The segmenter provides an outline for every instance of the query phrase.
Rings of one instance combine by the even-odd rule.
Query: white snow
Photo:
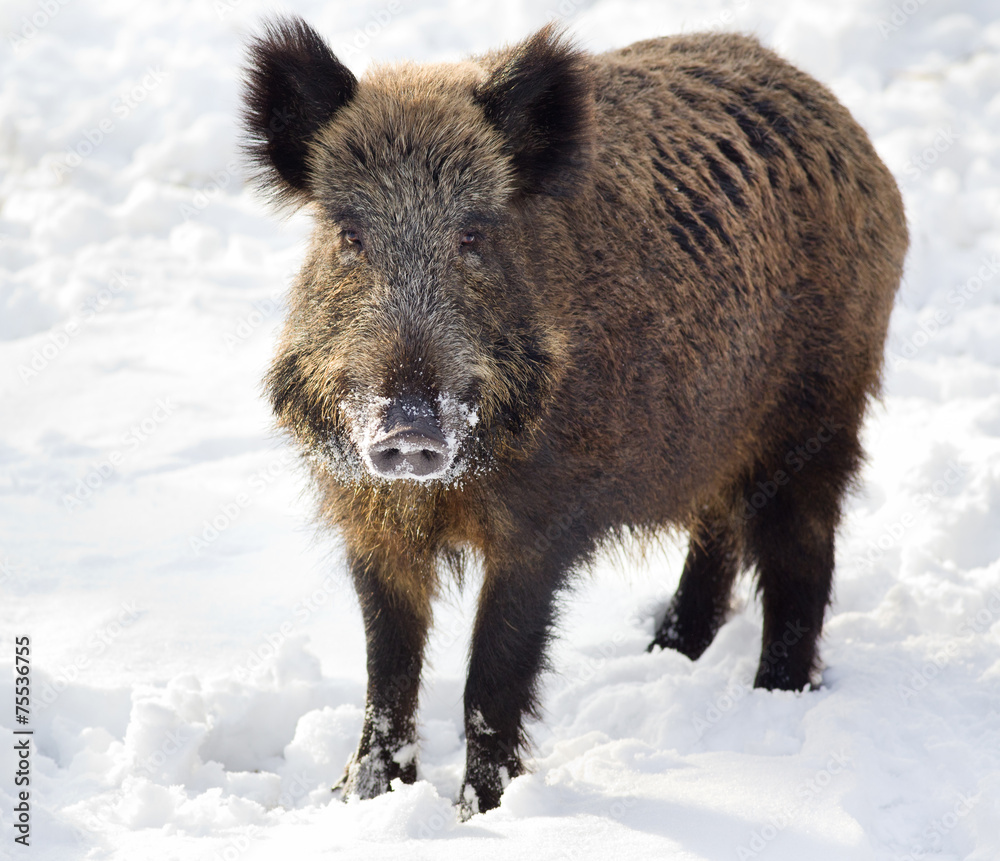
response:
[[[462,778],[461,690],[476,582],[439,606],[421,705],[420,782],[371,801],[340,803],[329,792],[355,748],[363,716],[365,662],[360,618],[335,537],[316,537],[300,461],[275,437],[258,387],[277,335],[283,292],[302,257],[308,224],[300,215],[278,222],[246,188],[234,145],[241,39],[272,6],[262,0],[184,0],[139,4],[117,0],[6,0],[0,8],[0,666],[0,856],[48,859],[495,858],[997,859],[1000,847],[1000,12],[992,0],[733,0],[513,0],[504,4],[392,0],[367,5],[296,0],[293,8],[320,29],[356,73],[382,59],[449,60],[521,37],[554,16],[594,51],[659,34],[708,28],[747,30],[829,84],[867,129],[903,188],[913,243],[891,328],[884,400],[866,426],[870,460],[840,533],[836,595],[825,629],[823,689],[799,695],[752,690],[762,619],[750,582],[740,585],[737,610],[700,661],[644,650],[680,573],[684,548],[669,542],[643,564],[604,562],[566,600],[530,773],[512,780],[498,809],[459,824],[454,805]],[[32,639],[31,850],[14,845],[14,637]]]
[[[331,446],[331,455],[329,469],[336,474],[340,472],[346,477],[361,477],[364,472],[377,477],[378,472],[371,460],[369,450],[381,431],[384,413],[390,403],[390,398],[371,396],[366,398],[358,397],[340,402],[340,408],[349,421],[351,441],[357,454],[337,451]]]

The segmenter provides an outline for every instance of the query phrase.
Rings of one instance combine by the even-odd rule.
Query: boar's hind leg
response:
[[[800,690],[810,685],[813,672],[818,668],[817,644],[831,592],[834,563],[834,537],[839,518],[842,497],[861,459],[861,449],[856,434],[843,425],[827,421],[819,436],[824,445],[807,460],[800,459],[800,471],[792,473],[746,524],[746,539],[750,557],[756,565],[764,619],[761,657],[754,686],[769,689]],[[775,474],[771,469],[755,475],[754,488]],[[787,451],[797,450],[791,444]]]
[[[705,521],[692,531],[688,554],[677,590],[668,607],[654,639],[646,651],[658,647],[675,649],[695,661],[711,643],[727,617],[732,586],[739,569],[739,555],[737,542],[731,531],[720,521]]]
[[[544,664],[544,652],[555,616],[555,597],[564,577],[563,572],[552,568],[546,571],[536,564],[517,569],[491,570],[489,564],[481,594],[473,636],[465,696],[465,718],[467,749],[466,773],[459,802],[464,817],[496,807],[508,781],[523,772],[521,751],[527,742],[522,723],[526,715],[537,716],[536,688],[538,675]]]
[[[390,587],[378,566],[371,562],[354,562],[351,567],[363,615],[366,636],[368,681],[365,716],[359,746],[336,789],[343,789],[344,795],[371,798],[388,791],[390,782],[397,777],[408,783],[415,783],[417,734],[415,717],[423,654],[430,618],[429,595],[405,594]]]

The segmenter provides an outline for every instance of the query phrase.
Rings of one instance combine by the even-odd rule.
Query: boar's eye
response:
[[[352,229],[344,229],[342,233],[344,240],[349,244],[353,246],[359,251],[362,247],[361,235],[359,231]]]
[[[480,242],[480,235],[473,231],[466,231],[461,236],[459,241],[461,246],[464,248],[475,248]]]

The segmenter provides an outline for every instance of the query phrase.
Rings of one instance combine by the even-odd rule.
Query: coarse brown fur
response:
[[[252,45],[245,104],[248,147],[265,188],[282,202],[311,206],[317,226],[267,386],[279,422],[311,458],[324,522],[342,533],[364,613],[369,652],[368,708],[362,740],[345,778],[345,790],[366,797],[385,791],[392,777],[415,780],[416,702],[424,644],[441,572],[476,554],[485,572],[466,685],[467,772],[461,801],[468,812],[496,806],[506,780],[522,772],[523,718],[537,709],[536,686],[561,587],[599,548],[625,531],[649,535],[673,526],[690,531],[691,547],[680,585],[653,642],[698,657],[724,621],[733,580],[745,567],[755,566],[765,613],[758,687],[798,689],[810,683],[832,575],[834,534],[842,501],[862,459],[859,435],[867,401],[878,392],[884,338],[908,240],[900,195],[863,131],[827,89],[746,36],[701,34],[648,40],[598,56],[576,50],[549,27],[513,47],[458,64],[377,66],[358,82],[303,21],[271,23]],[[436,440],[458,428],[446,451],[458,467],[438,480],[392,479],[373,472],[366,427],[384,432],[394,409]]]

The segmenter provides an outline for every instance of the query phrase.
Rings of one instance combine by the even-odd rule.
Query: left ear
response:
[[[250,39],[243,95],[244,150],[260,186],[279,203],[302,204],[311,198],[309,154],[312,139],[355,95],[357,81],[349,69],[341,63],[318,33],[299,17],[265,20],[262,34]]]
[[[487,119],[503,136],[517,175],[520,188],[524,193],[569,196],[575,193],[585,177],[592,157],[594,130],[592,81],[586,55],[572,47],[552,25],[548,25],[500,57],[500,61],[490,72],[487,80],[476,88],[474,98],[481,105]]]

